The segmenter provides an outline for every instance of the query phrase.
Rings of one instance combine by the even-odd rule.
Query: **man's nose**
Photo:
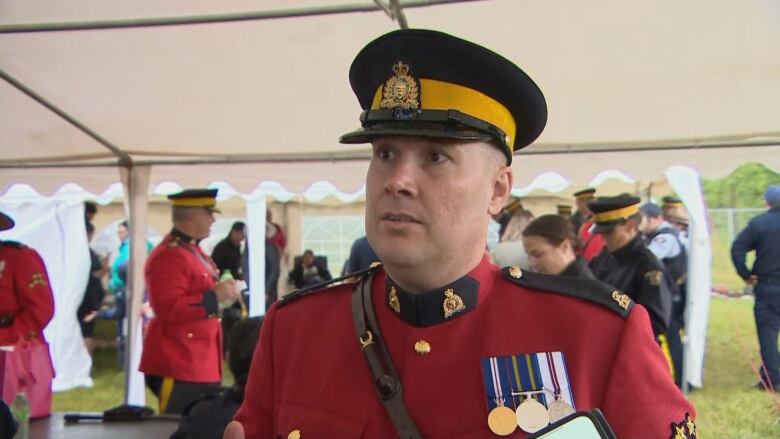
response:
[[[412,197],[417,195],[416,176],[416,166],[411,160],[398,160],[391,169],[387,178],[385,186],[385,190],[390,194],[396,196],[408,196]]]

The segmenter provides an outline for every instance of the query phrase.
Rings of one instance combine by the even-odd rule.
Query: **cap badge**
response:
[[[382,99],[380,103],[381,108],[391,109],[396,108],[411,109],[415,109],[419,107],[419,103],[418,99],[419,95],[418,86],[416,81],[413,77],[409,75],[409,66],[400,61],[393,66],[394,75],[388,79],[384,86]]]
[[[454,314],[465,310],[465,307],[463,299],[455,293],[453,289],[449,288],[445,291],[445,298],[443,302],[443,310],[445,319],[449,318]]]

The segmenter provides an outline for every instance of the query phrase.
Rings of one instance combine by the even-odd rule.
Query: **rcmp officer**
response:
[[[687,300],[687,280],[688,260],[687,251],[680,236],[680,232],[667,221],[662,214],[662,209],[654,203],[647,203],[641,206],[642,221],[640,228],[643,234],[648,248],[663,265],[672,282],[672,308],[668,331],[669,350],[673,361],[676,383],[681,387],[683,347],[680,333],[684,328],[684,313]]]
[[[222,341],[221,326],[218,317],[219,303],[236,300],[239,294],[234,280],[218,281],[218,273],[215,263],[200,249],[199,241],[209,235],[215,212],[217,190],[191,189],[167,197],[172,201],[173,229],[150,254],[145,267],[145,278],[150,302],[155,314],[149,323],[139,370],[146,374],[146,383],[159,399],[161,413],[180,413],[193,401],[220,386],[222,378]]]
[[[576,230],[582,242],[582,249],[579,254],[587,261],[590,261],[603,250],[604,246],[603,240],[600,234],[594,232],[594,221],[593,212],[588,208],[588,203],[595,200],[595,194],[596,190],[593,188],[586,188],[574,193],[578,209],[576,213],[582,213],[583,217],[583,222]]]
[[[574,194],[576,206],[576,211],[571,216],[571,220],[574,226],[575,233],[578,233],[583,224],[592,216],[592,211],[591,213],[587,206],[587,202],[595,198],[595,188],[587,188],[576,191]]]
[[[0,241],[0,345],[12,345],[21,339],[45,341],[43,330],[52,318],[54,310],[54,302],[44,262],[38,253],[33,249],[14,241]],[[0,231],[11,229],[15,223],[10,217],[0,211]]]
[[[672,437],[675,431],[693,432],[693,409],[674,386],[662,354],[653,339],[645,308],[634,305],[628,297],[598,281],[545,275],[492,265],[485,252],[489,220],[504,206],[513,185],[512,153],[534,141],[546,123],[545,97],[528,76],[508,60],[484,48],[446,34],[422,30],[400,30],[380,37],[361,50],[350,69],[350,81],[363,109],[361,128],[340,138],[343,143],[371,142],[373,151],[366,182],[366,233],[383,265],[363,272],[356,281],[297,291],[272,307],[266,316],[241,409],[226,431],[225,438],[386,437],[421,438],[523,436],[574,410],[602,409],[619,438]]]
[[[641,222],[640,199],[629,195],[621,195],[614,197],[606,197],[589,203],[589,208],[594,212],[595,232],[601,234],[604,240],[606,249],[590,262],[590,267],[597,279],[614,286],[629,295],[632,300],[644,306],[649,313],[654,333],[657,337],[665,335],[670,319],[672,294],[670,282],[660,262],[646,246],[638,229]]]

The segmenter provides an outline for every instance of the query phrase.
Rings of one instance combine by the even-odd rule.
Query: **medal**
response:
[[[515,431],[517,425],[515,412],[511,408],[504,406],[502,400],[498,400],[495,408],[491,410],[488,416],[488,426],[493,433],[499,436],[507,436],[511,434]]]
[[[550,404],[548,410],[549,422],[553,423],[575,412],[571,406],[561,399],[559,395],[556,397],[555,401]]]
[[[529,395],[518,407],[516,413],[516,417],[517,425],[524,431],[528,433],[534,433],[549,425],[549,416],[546,407]]]

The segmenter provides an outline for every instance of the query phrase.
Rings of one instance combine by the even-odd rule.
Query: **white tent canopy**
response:
[[[248,193],[261,181],[276,181],[292,192],[301,192],[315,181],[325,179],[347,192],[359,189],[366,162],[338,160],[366,158],[366,147],[338,144],[337,136],[356,127],[359,109],[346,78],[352,57],[369,39],[398,27],[382,11],[263,20],[228,21],[206,24],[89,30],[51,30],[73,22],[109,26],[119,20],[207,16],[261,16],[269,11],[310,11],[315,7],[347,10],[326,0],[257,2],[238,0],[216,3],[207,1],[111,2],[76,0],[70,2],[9,0],[0,4],[0,67],[6,80],[0,82],[0,167],[112,165],[209,163],[207,168],[152,167],[152,186],[165,179],[203,185],[221,179]],[[522,187],[546,170],[558,172],[574,184],[585,184],[610,165],[637,179],[660,175],[670,164],[691,164],[706,175],[724,175],[749,156],[780,169],[780,125],[780,85],[777,61],[780,57],[780,10],[772,0],[674,2],[670,0],[649,3],[606,0],[600,2],[488,0],[403,9],[410,26],[441,29],[495,49],[524,68],[538,83],[548,99],[549,123],[543,135],[516,160]],[[74,182],[96,193],[119,179],[114,171],[80,167],[75,169],[36,168],[1,172],[0,192],[21,181],[50,194],[63,182]],[[100,137],[113,151],[38,103],[22,90],[49,102]],[[630,150],[625,159],[599,153],[571,156],[568,152]],[[727,146],[756,144],[747,155]],[[377,6],[368,1],[352,1],[352,6]],[[214,163],[238,163],[227,168],[215,168]],[[404,1],[399,4],[421,5],[430,2]],[[654,148],[678,147],[658,154]],[[702,154],[700,148],[719,146]]]

